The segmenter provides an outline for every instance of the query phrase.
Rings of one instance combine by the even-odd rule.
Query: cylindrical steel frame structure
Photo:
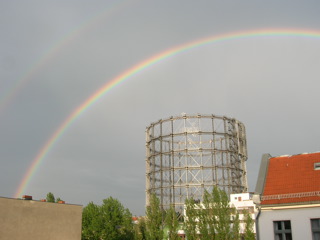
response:
[[[150,194],[155,193],[160,200],[160,204],[163,209],[167,209],[171,206],[175,207],[176,211],[183,212],[184,203],[186,198],[191,198],[201,201],[205,190],[211,192],[214,186],[217,186],[225,191],[227,194],[245,192],[247,191],[246,163],[247,157],[247,152],[245,126],[240,122],[235,119],[223,116],[207,115],[192,115],[182,114],[181,116],[171,117],[166,119],[162,119],[148,126],[146,130],[146,204],[149,205]]]

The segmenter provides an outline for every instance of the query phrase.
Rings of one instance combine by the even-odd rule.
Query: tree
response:
[[[239,216],[235,209],[229,205],[229,200],[227,194],[222,190],[217,187],[216,186],[213,190],[212,194],[215,217],[216,220],[215,227],[216,240],[230,240],[239,239],[239,224],[240,226]]]
[[[140,218],[138,222],[139,223],[134,226],[134,236],[135,234],[134,239],[137,240],[145,240],[147,239],[146,234],[146,223],[144,218]]]
[[[219,240],[225,240],[230,239],[231,228],[230,223],[231,211],[230,213],[229,201],[226,193],[222,190],[217,187],[215,187],[212,194],[213,198],[213,204],[217,221],[217,224],[215,224],[216,235],[216,239]]]
[[[103,239],[118,240],[132,239],[133,233],[132,215],[128,209],[124,208],[122,204],[116,199],[109,197],[108,199],[104,199],[102,205],[100,209],[100,213],[103,218],[103,222],[105,226],[103,233],[107,237]]]
[[[49,192],[46,197],[46,201],[49,202],[53,202],[54,203],[55,202],[55,198],[53,193]]]
[[[178,240],[179,238],[177,231],[178,231],[179,224],[177,214],[173,206],[171,206],[170,209],[167,210],[165,220],[166,225],[168,228],[168,239],[173,240]]]
[[[124,208],[122,204],[116,199],[111,197],[104,199],[101,206],[95,204],[91,202],[83,209],[82,236],[82,240],[107,240],[120,240],[133,239],[134,233],[133,231],[132,216],[130,212],[127,208]]]
[[[141,240],[145,240],[147,239],[146,232],[146,223],[144,218],[141,218],[141,219],[138,224],[140,235],[141,233]]]
[[[245,210],[244,213],[245,229],[244,235],[243,236],[245,240],[255,240],[255,235],[253,229],[254,225],[254,221],[251,216],[251,215],[248,210]]]
[[[146,221],[147,239],[150,240],[162,240],[163,238],[163,224],[162,220],[163,214],[162,209],[160,209],[160,202],[156,195],[152,194],[150,197],[150,205],[146,207]]]
[[[49,192],[46,197],[46,201],[48,202],[57,203],[60,201],[64,201],[59,197],[55,199],[54,194],[50,192]]]
[[[199,239],[199,234],[202,240],[232,240],[240,238],[239,231],[239,227],[240,223],[239,219],[239,215],[234,208],[230,207],[228,197],[226,193],[222,190],[215,186],[211,194],[205,191],[202,203],[197,203],[192,199],[187,199],[185,203],[186,209],[186,214],[185,227],[187,238],[191,240]]]
[[[85,240],[93,240],[100,239],[101,234],[101,230],[104,228],[102,219],[100,215],[100,207],[92,202],[91,202],[83,209],[82,218],[82,239]]]
[[[216,221],[214,208],[213,203],[213,199],[212,194],[210,194],[206,191],[205,191],[203,199],[203,203],[199,205],[202,207],[199,218],[199,229],[201,236],[202,240],[210,240],[215,239],[215,226],[217,223]]]
[[[232,230],[231,239],[240,239],[240,222],[239,215],[238,211],[235,208],[231,208],[232,218]]]
[[[185,219],[185,229],[186,235],[188,240],[196,240],[197,238],[197,230],[198,226],[197,219],[199,219],[199,215],[198,214],[199,212],[197,208],[198,208],[193,198],[189,198],[191,199],[186,199],[185,204],[185,214],[186,212]]]

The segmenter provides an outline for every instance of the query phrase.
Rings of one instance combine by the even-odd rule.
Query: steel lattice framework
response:
[[[176,211],[183,212],[183,206],[186,198],[193,198],[201,201],[205,190],[211,192],[214,186],[218,186],[228,194],[233,193],[247,192],[247,186],[246,167],[247,153],[245,126],[240,122],[235,119],[223,116],[207,115],[192,115],[182,114],[181,116],[171,117],[166,119],[162,119],[148,126],[146,130],[146,204],[149,205],[150,194],[154,193],[159,197],[161,206],[164,210],[174,205]]]

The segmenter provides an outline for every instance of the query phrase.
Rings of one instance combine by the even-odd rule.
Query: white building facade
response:
[[[248,211],[250,215],[250,216],[253,220],[255,222],[257,214],[258,214],[258,210],[256,207],[256,205],[253,200],[253,194],[251,193],[239,193],[237,194],[230,194],[230,205],[231,207],[235,207],[238,213],[239,213],[240,227],[240,232],[242,235],[245,231],[246,226],[245,223],[245,212]],[[256,234],[256,224],[254,223],[252,231]]]
[[[260,240],[269,240],[274,239],[278,240],[283,239],[288,240],[292,239],[311,240],[320,240],[320,229],[319,227],[320,221],[319,217],[320,213],[320,204],[312,204],[308,205],[273,207],[263,207],[260,215],[258,219]]]
[[[259,208],[259,212],[256,219],[257,229],[257,239],[262,240],[293,240],[320,240],[320,152],[315,153],[310,153],[294,155],[290,156],[288,155],[276,157],[272,157],[268,154],[263,155],[256,187],[256,193],[261,196],[258,202]]]

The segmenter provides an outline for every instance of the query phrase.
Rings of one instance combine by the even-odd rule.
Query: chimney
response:
[[[22,198],[22,199],[27,200],[32,200],[32,196],[27,195],[23,195]]]

